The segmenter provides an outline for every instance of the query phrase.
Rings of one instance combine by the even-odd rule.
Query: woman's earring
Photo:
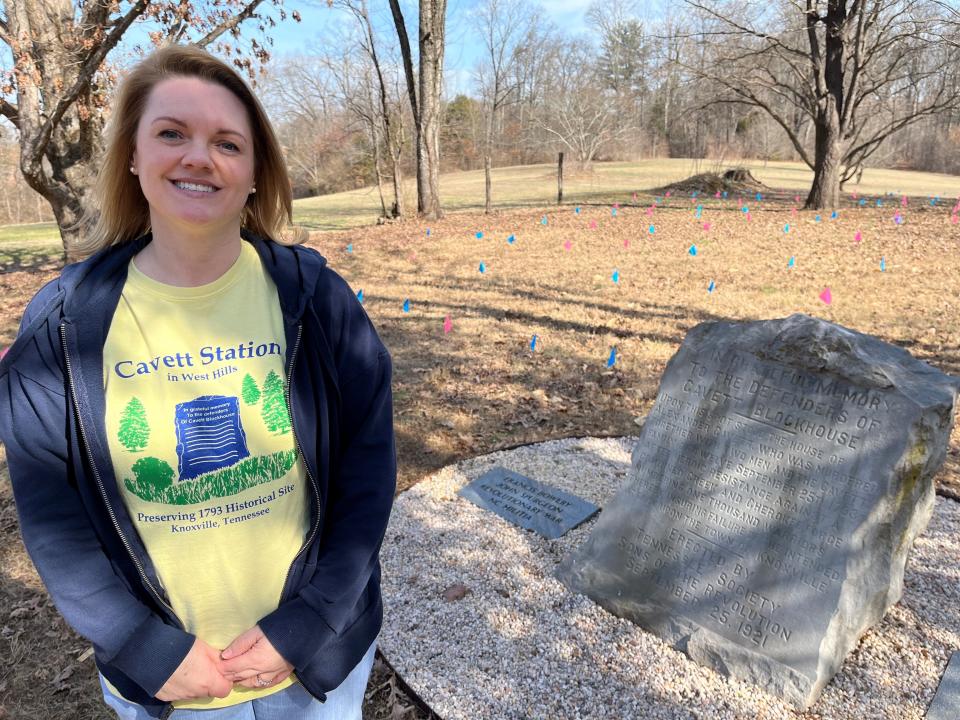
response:
[[[135,175],[137,174],[134,166],[132,164],[130,167],[130,172]]]
[[[252,194],[257,192],[255,185],[251,190],[250,193]]]

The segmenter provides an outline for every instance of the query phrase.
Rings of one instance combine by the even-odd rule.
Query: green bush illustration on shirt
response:
[[[153,458],[143,458],[133,467],[135,479],[124,478],[124,484],[127,490],[146,501],[174,505],[183,505],[199,503],[236,494],[257,485],[281,478],[293,467],[297,457],[296,449],[266,455],[249,457],[230,467],[202,475],[195,479],[172,484],[174,471],[166,462]]]
[[[138,452],[146,448],[149,438],[150,430],[143,404],[137,397],[132,397],[121,414],[118,436],[120,443],[130,452]]]
[[[264,381],[262,392],[262,404],[261,415],[267,428],[277,434],[284,434],[290,431],[290,424],[288,411],[284,394],[283,382],[277,374],[271,370]]]
[[[261,399],[261,392],[254,378],[249,373],[243,378],[241,392],[244,403],[248,405],[254,405]]]
[[[134,485],[140,490],[129,489],[142,497],[142,493],[159,493],[163,492],[172,486],[175,473],[173,469],[166,461],[152,457],[142,457],[132,467],[135,476]],[[127,479],[126,483],[131,482]]]

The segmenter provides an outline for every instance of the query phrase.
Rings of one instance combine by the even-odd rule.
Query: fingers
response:
[[[293,672],[289,670],[284,670],[279,672],[269,672],[256,674],[236,684],[253,689],[261,689],[271,687],[284,680]]]
[[[244,632],[232,641],[229,646],[220,653],[220,657],[225,661],[229,660],[245,653],[255,646],[260,640],[266,638],[257,625]]]
[[[252,678],[255,678],[258,672],[255,668],[249,668],[233,672],[225,672],[223,676],[232,683],[240,683],[245,680]]]

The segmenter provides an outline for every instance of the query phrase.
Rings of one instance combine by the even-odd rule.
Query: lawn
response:
[[[636,434],[654,399],[662,371],[690,328],[704,320],[784,317],[796,311],[815,315],[895,343],[947,373],[960,374],[960,225],[952,223],[950,210],[960,192],[960,178],[867,170],[859,194],[871,196],[865,207],[848,198],[836,217],[793,209],[793,197],[810,179],[796,164],[753,165],[754,175],[775,189],[761,202],[745,195],[746,214],[733,197],[654,196],[641,191],[714,167],[680,160],[670,162],[601,165],[593,175],[567,180],[568,205],[558,208],[549,201],[556,185],[547,166],[503,169],[494,175],[494,197],[510,197],[514,207],[487,216],[475,210],[482,201],[482,172],[444,176],[445,203],[458,211],[437,222],[410,221],[361,228],[361,220],[375,217],[374,195],[356,192],[297,202],[297,222],[341,230],[313,233],[310,241],[364,298],[364,305],[393,356],[395,413],[401,489],[448,463],[505,447],[562,437]],[[14,659],[0,679],[0,717],[49,718],[51,705],[70,709],[59,717],[107,718],[96,702],[96,678],[90,660],[78,660],[86,646],[66,628],[48,601],[19,541],[9,482],[0,482],[0,528],[5,535],[0,556],[0,599],[7,627],[0,636],[0,656]],[[21,269],[0,274],[0,348],[11,341],[26,300],[54,271]],[[955,431],[945,466],[936,479],[942,489],[960,490],[960,433]],[[374,681],[385,683],[372,702],[381,709],[394,681],[381,674]],[[0,240],[0,247],[19,248],[16,238]],[[56,677],[72,665],[68,679]],[[820,298],[829,287],[831,303]]]

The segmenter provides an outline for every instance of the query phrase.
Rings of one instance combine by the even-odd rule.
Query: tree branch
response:
[[[413,72],[411,51],[408,34],[398,0],[389,0],[390,7],[401,48],[401,53],[414,123],[415,128],[420,128],[420,111],[416,90],[416,84]]]
[[[19,110],[16,106],[9,103],[6,99],[0,98],[0,113],[10,121],[18,130],[20,129],[19,116]]]
[[[150,0],[137,0],[134,4],[106,37],[86,59],[78,72],[77,79],[72,87],[57,99],[56,104],[37,134],[24,149],[31,165],[36,166],[41,163],[54,129],[60,122],[66,111],[89,85],[93,76],[99,68],[108,54],[117,44],[130,25],[144,12]]]
[[[205,36],[194,44],[200,47],[204,47],[215,40],[226,32],[232,30],[238,26],[244,21],[254,16],[256,8],[263,0],[252,0],[243,10],[212,30]]]

